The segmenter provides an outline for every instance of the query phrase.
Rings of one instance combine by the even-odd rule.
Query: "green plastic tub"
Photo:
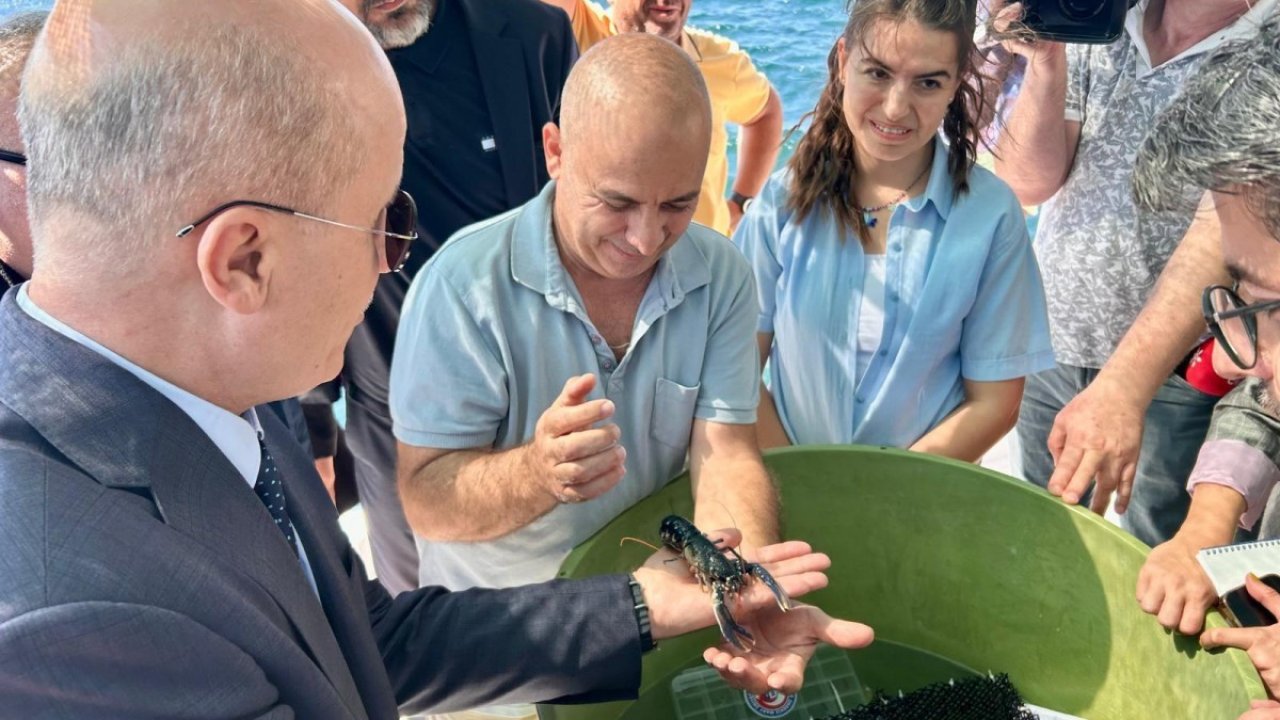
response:
[[[1137,606],[1134,587],[1147,550],[1143,544],[1089,511],[1068,506],[1029,484],[963,463],[888,448],[826,447],[785,448],[765,456],[782,489],[784,536],[806,540],[833,558],[829,587],[805,598],[836,615],[869,623],[878,633],[875,646],[851,654],[859,677],[871,688],[908,691],[964,671],[1008,673],[1028,702],[1093,720],[1234,720],[1249,707],[1249,699],[1266,697],[1263,686],[1243,652],[1207,653],[1192,639],[1168,633]],[[689,481],[685,476],[626,512],[574,551],[561,567],[562,578],[633,570],[651,551],[632,543],[619,547],[620,537],[635,536],[657,543],[658,523],[668,513],[691,514]],[[540,707],[542,719],[631,720],[674,717],[669,688],[675,674],[701,663],[701,651],[718,638],[713,630],[665,642],[645,658],[640,700],[632,703]],[[1216,612],[1208,620],[1210,627],[1224,624]]]

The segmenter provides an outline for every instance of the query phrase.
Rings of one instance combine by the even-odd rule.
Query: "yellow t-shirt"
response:
[[[744,124],[756,119],[765,108],[771,87],[765,75],[755,68],[748,55],[733,41],[706,31],[686,27],[687,38],[694,48],[690,54],[702,73],[709,92],[712,111],[712,135],[708,161],[694,220],[727,235],[729,228],[729,211],[725,198],[728,175],[726,123]],[[573,31],[581,52],[585,52],[596,43],[619,32],[607,10],[590,0],[579,0],[571,18]]]

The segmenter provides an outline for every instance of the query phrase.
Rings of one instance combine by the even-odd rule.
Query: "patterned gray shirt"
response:
[[[1140,213],[1133,204],[1130,188],[1133,165],[1138,149],[1157,114],[1168,106],[1208,53],[1226,40],[1250,34],[1270,14],[1276,0],[1263,0],[1230,26],[1154,69],[1141,32],[1146,0],[1128,12],[1125,34],[1112,45],[1073,45],[1068,48],[1069,76],[1066,107],[1067,120],[1081,122],[1081,132],[1072,171],[1064,187],[1044,206],[1035,242],[1046,290],[1053,345],[1057,362],[1080,367],[1101,368],[1142,308],[1164,266],[1191,222],[1192,213]]]

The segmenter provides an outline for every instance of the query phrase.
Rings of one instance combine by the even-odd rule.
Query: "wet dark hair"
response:
[[[980,63],[973,41],[976,21],[976,0],[857,0],[852,4],[848,21],[842,35],[847,50],[857,43],[866,48],[866,36],[871,27],[882,20],[894,25],[911,20],[928,29],[950,33],[956,38],[959,86],[942,122],[942,130],[950,145],[949,171],[956,193],[968,192],[968,173],[976,161],[980,130],[978,124],[983,109],[982,77],[977,69]],[[815,109],[804,118],[812,120],[788,164],[791,171],[789,206],[798,221],[802,221],[810,214],[825,208],[830,210],[841,228],[857,234],[865,244],[871,237],[854,191],[856,145],[843,113],[844,78],[840,74],[838,42],[828,56],[829,78]]]

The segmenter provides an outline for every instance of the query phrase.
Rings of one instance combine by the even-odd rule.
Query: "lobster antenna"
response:
[[[619,544],[620,547],[628,541],[631,541],[645,546],[655,551],[656,552],[661,550],[661,548],[657,547],[650,543],[641,539],[629,536],[621,537]]]
[[[733,529],[740,529],[732,512],[724,503],[717,498],[716,501],[725,511],[729,515],[731,520],[733,524]]]

